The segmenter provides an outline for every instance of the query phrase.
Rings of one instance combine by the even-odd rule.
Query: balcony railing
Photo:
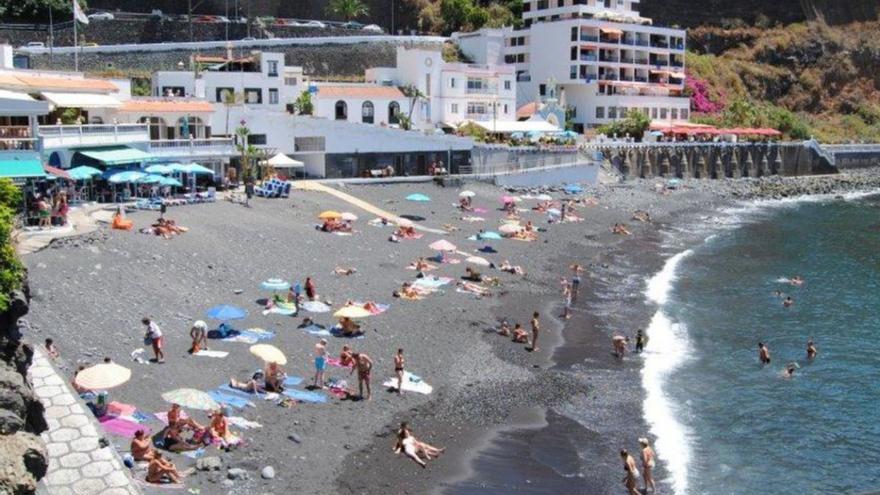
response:
[[[619,76],[616,74],[604,74],[600,76],[601,81],[602,80],[612,80],[614,81],[619,80]]]
[[[652,47],[659,48],[669,48],[669,44],[665,42],[659,41],[653,41],[651,44]]]
[[[591,83],[596,81],[597,80],[597,76],[595,75],[587,75],[584,77],[584,81],[587,83]]]
[[[469,120],[478,121],[492,121],[492,113],[466,113],[465,117]]]
[[[92,124],[88,125],[49,125],[39,126],[38,133],[44,148],[55,148],[75,146],[98,146],[116,144],[125,144],[145,142],[149,140],[149,126],[145,124]]]
[[[646,47],[650,46],[650,42],[647,40],[636,40],[635,45],[637,46],[641,46]]]
[[[0,152],[5,151],[30,150],[36,149],[36,139],[32,138],[12,138],[0,137]]]
[[[30,127],[26,126],[0,126],[0,138],[32,138],[31,131]]]
[[[480,87],[479,88],[473,87],[469,87],[465,89],[465,94],[493,94],[497,93],[497,87],[493,87]]]
[[[671,61],[670,64],[671,67],[680,68],[684,67],[684,63],[682,62],[675,61]]]
[[[581,61],[590,62],[596,62],[597,60],[597,56],[595,55],[581,55],[580,58]]]
[[[621,57],[620,62],[623,63],[631,64],[634,63],[634,58],[630,57]]]
[[[607,62],[616,63],[620,60],[616,57],[602,56],[598,59],[603,62]]]
[[[649,64],[649,60],[647,59],[635,59],[635,64],[643,65],[647,65]]]
[[[596,42],[600,41],[598,36],[586,35],[580,35],[580,40],[584,42]]]
[[[191,152],[195,153],[212,151],[217,152],[234,151],[234,138],[228,138],[181,139],[169,140],[150,140],[150,151],[167,152],[173,153],[180,152]]]

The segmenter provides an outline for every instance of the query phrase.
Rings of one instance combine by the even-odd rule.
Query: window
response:
[[[516,62],[519,63],[524,63],[525,61],[525,54],[519,53],[521,54],[517,54],[516,58]]]
[[[279,102],[279,96],[278,89],[276,88],[270,88],[269,91],[269,104],[278,104]]]
[[[488,89],[488,86],[484,80],[480,79],[475,79],[467,78],[467,89],[469,93],[481,93],[484,89]]]
[[[458,114],[459,110],[458,104],[456,103],[452,103],[450,107],[450,112],[453,114]]]
[[[292,115],[296,115],[296,111],[295,104],[291,103],[287,103],[285,106],[286,112]]]
[[[244,92],[245,98],[244,96],[245,103],[250,104],[262,104],[262,90],[259,88],[245,88]]]
[[[658,117],[658,109],[656,108],[652,108],[651,111],[651,118],[653,119],[657,119]]]
[[[162,95],[165,96],[181,97],[185,96],[185,88],[181,86],[182,87],[174,86],[162,86]]]
[[[546,94],[546,84],[540,84],[539,87],[539,95],[541,96],[545,96]]]
[[[578,75],[578,66],[576,65],[571,65],[570,68],[570,79],[577,79]]]
[[[325,137],[294,137],[294,146],[296,152],[319,151],[325,151]]]
[[[538,0],[537,5],[537,10],[541,10],[546,9],[548,8],[549,4],[548,0]]]
[[[680,110],[680,118],[683,120],[687,120],[689,116],[689,110],[684,108]]]
[[[452,77],[449,81],[450,83],[449,87],[451,88],[455,88],[456,86],[456,78]]]
[[[504,104],[503,107],[503,114],[508,114],[509,112],[509,108],[508,104]]]
[[[571,41],[578,41],[579,29],[578,27],[572,27],[571,30]]]
[[[266,134],[250,134],[247,139],[249,145],[266,145],[267,143]]]
[[[608,118],[615,119],[617,118],[617,107],[612,106],[608,108]]]
[[[516,55],[505,55],[505,63],[510,64],[516,63]]]
[[[399,103],[393,100],[388,107],[388,124],[399,124],[400,108]]]
[[[285,85],[290,86],[296,86],[298,83],[298,78],[296,77],[285,77],[284,79]]]
[[[472,103],[468,103],[467,110],[467,114],[472,115],[483,115],[487,113],[487,108],[485,104],[481,103],[476,103],[470,102]]]
[[[677,108],[673,108],[672,110],[671,108],[671,117],[673,120],[677,120],[678,118],[678,110]]]
[[[522,10],[523,12],[527,12],[531,11],[531,2],[527,1],[525,1],[524,3],[523,1],[523,6]]]
[[[369,101],[365,101],[362,105],[362,122],[370,124],[374,123],[374,105]]]
[[[660,119],[666,119],[668,114],[668,109],[666,108],[661,108],[660,111]]]
[[[340,100],[335,103],[335,120],[348,120],[347,113],[347,105],[345,101]]]
[[[217,87],[215,93],[215,101],[218,103],[224,103],[228,101],[227,99],[234,95],[234,88],[226,87]]]
[[[504,80],[504,90],[511,90],[512,86],[512,82],[509,80]]]
[[[574,46],[570,48],[570,60],[575,60],[577,59],[578,47],[576,46]]]
[[[267,62],[268,74],[269,77],[277,77],[278,75],[278,62],[273,60],[271,60]]]
[[[425,78],[425,96],[430,96],[431,94],[431,75],[426,73]]]

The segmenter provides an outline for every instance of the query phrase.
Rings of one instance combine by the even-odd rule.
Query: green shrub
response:
[[[11,179],[0,179],[0,311],[5,311],[8,307],[11,293],[20,287],[23,277],[24,269],[17,256],[12,238],[14,219],[17,210],[20,206],[21,198],[21,192],[18,187],[13,184]]]

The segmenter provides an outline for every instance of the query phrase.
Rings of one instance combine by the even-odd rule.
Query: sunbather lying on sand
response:
[[[510,264],[509,260],[504,260],[500,266],[499,265],[499,270],[507,272],[512,274],[519,275],[524,275],[525,273],[521,266],[517,265],[515,266]]]
[[[647,223],[651,222],[650,214],[646,211],[642,210],[636,210],[633,214],[632,218],[635,220]]]
[[[442,225],[442,229],[447,232],[454,232],[459,230],[459,228],[451,224],[447,223],[446,223]]]
[[[516,240],[527,241],[534,241],[538,239],[538,236],[536,232],[523,229],[512,234],[511,238]]]
[[[408,225],[400,225],[394,232],[395,236],[405,239],[416,239],[420,237],[416,232],[414,226]]]
[[[402,451],[405,455],[424,468],[426,465],[425,460],[431,460],[438,457],[445,449],[435,447],[429,444],[417,440],[409,429],[408,424],[404,422],[401,424],[397,434],[397,441],[393,450],[397,455]]]
[[[426,261],[424,257],[419,257],[416,261],[412,262],[407,268],[415,270],[419,272],[425,272],[433,270],[437,268],[437,266],[431,264]]]
[[[408,299],[420,299],[424,296],[424,292],[413,286],[408,282],[404,282],[399,290],[394,292],[392,296]]]
[[[475,294],[479,296],[487,296],[492,295],[490,291],[484,287],[475,283],[464,281],[466,282],[459,282],[458,286],[461,290]]]
[[[615,223],[613,227],[611,229],[612,233],[619,235],[631,235],[631,232],[627,229],[625,225],[620,223]]]
[[[264,373],[262,370],[254,373],[251,379],[245,382],[239,381],[234,378],[230,378],[229,385],[231,388],[244,391],[250,393],[265,393],[266,391],[264,383]]]
[[[334,270],[334,274],[337,275],[346,275],[344,276],[350,275],[356,273],[356,268],[350,267],[341,267],[337,266]]]

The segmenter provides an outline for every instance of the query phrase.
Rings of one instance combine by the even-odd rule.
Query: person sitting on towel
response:
[[[474,282],[482,282],[482,277],[480,273],[476,271],[469,267],[467,267],[465,271],[466,273],[463,279]]]
[[[130,446],[131,455],[135,461],[151,461],[156,456],[156,452],[152,446],[149,436],[145,435],[144,430],[137,430],[135,433]]]
[[[343,334],[343,335],[350,336],[357,335],[361,333],[360,325],[356,324],[354,321],[347,317],[344,317],[339,320],[339,326]]]
[[[205,427],[188,417],[184,418],[186,415],[179,405],[180,404],[173,403],[167,414],[168,423],[169,427],[180,428],[189,427],[196,431],[203,430]]]
[[[196,450],[200,448],[198,444],[183,438],[181,428],[169,426],[165,431],[164,444],[165,449],[175,453],[180,452]]]
[[[179,472],[172,462],[163,458],[161,453],[157,452],[154,458],[150,461],[147,474],[145,478],[147,482],[156,484],[173,483],[182,483],[183,476]]]
[[[228,421],[221,409],[212,414],[211,419],[211,424],[207,431],[213,441],[218,441],[223,449],[228,451],[230,447],[238,442],[237,437],[228,429]]]
[[[283,383],[286,378],[286,375],[283,369],[277,363],[273,362],[267,364],[264,372],[265,390],[269,392],[274,392],[279,393],[283,391]]]

